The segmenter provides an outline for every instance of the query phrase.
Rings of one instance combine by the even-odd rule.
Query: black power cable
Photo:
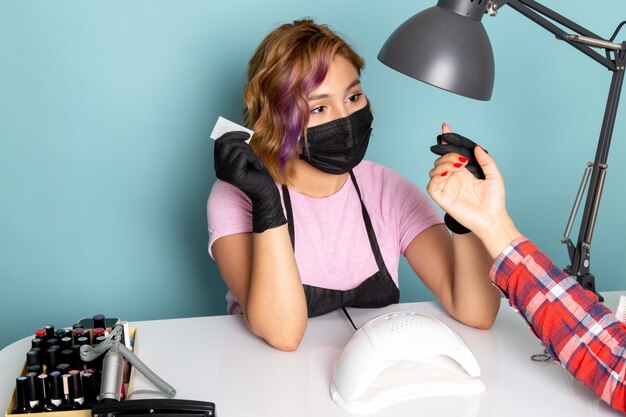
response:
[[[612,43],[621,29],[626,23],[626,21],[622,21],[617,27],[614,32],[610,39],[609,39]]]
[[[357,328],[354,323],[350,316],[345,307],[342,306],[342,309],[344,313],[350,322],[352,326],[356,331],[357,329]]]

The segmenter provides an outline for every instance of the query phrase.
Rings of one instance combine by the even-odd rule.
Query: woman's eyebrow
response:
[[[320,94],[311,96],[308,97],[307,100],[312,101],[330,97],[329,96],[329,94],[325,93],[324,94]],[[350,90],[356,86],[361,84],[360,78],[359,80],[358,78],[353,81],[346,87],[346,91]]]
[[[330,95],[326,94],[319,94],[317,95],[309,96],[307,99],[308,101],[312,101],[321,99],[326,98]]]
[[[358,78],[357,78],[346,88],[346,92],[347,91],[355,87],[356,86],[361,84],[361,80]]]

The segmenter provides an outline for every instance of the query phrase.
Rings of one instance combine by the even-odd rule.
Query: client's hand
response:
[[[505,191],[502,177],[492,157],[479,146],[475,146],[474,155],[485,176],[484,180],[477,179],[472,173],[464,168],[468,158],[461,157],[456,153],[449,153],[437,159],[434,168],[429,172],[430,180],[427,189],[432,198],[447,212],[481,238],[492,229],[497,223],[508,219],[505,204]]]
[[[442,134],[437,137],[437,145],[431,146],[430,151],[440,156],[443,156],[451,153],[456,155],[448,158],[457,158],[458,162],[454,165],[457,167],[464,165],[476,178],[481,179],[485,178],[484,174],[474,155],[474,151],[477,145],[471,140],[461,135],[452,132],[450,127],[445,122],[442,126]],[[449,230],[456,234],[463,235],[472,231],[460,222],[449,213],[445,213],[444,221]]]

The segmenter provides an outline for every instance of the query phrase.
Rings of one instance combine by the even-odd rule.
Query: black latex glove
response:
[[[217,178],[235,186],[244,192],[250,199],[252,203],[252,214],[253,232],[260,233],[268,229],[280,226],[286,223],[280,200],[280,195],[273,179],[264,166],[262,161],[245,141],[249,138],[250,134],[240,131],[226,133],[215,141],[214,150],[214,165]]]
[[[434,153],[441,156],[451,152],[457,153],[469,159],[466,167],[477,179],[485,179],[485,176],[480,166],[476,160],[474,153],[475,147],[477,146],[475,142],[457,133],[444,133],[437,136],[437,145],[431,146],[430,150]]]
[[[437,145],[431,146],[430,150],[434,153],[441,156],[451,152],[457,153],[469,159],[465,167],[478,179],[486,179],[482,169],[476,160],[474,153],[476,143],[469,139],[461,135],[454,133],[444,133],[437,136]],[[463,234],[471,232],[468,229],[447,213],[445,214],[444,220],[447,227],[456,234]]]

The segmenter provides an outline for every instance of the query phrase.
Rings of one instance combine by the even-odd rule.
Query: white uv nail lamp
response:
[[[371,413],[396,403],[420,397],[447,395],[475,395],[487,388],[480,378],[480,368],[473,354],[463,339],[443,323],[434,318],[412,312],[393,312],[372,319],[355,332],[343,348],[335,365],[331,387],[332,400],[341,408],[351,413]]]

